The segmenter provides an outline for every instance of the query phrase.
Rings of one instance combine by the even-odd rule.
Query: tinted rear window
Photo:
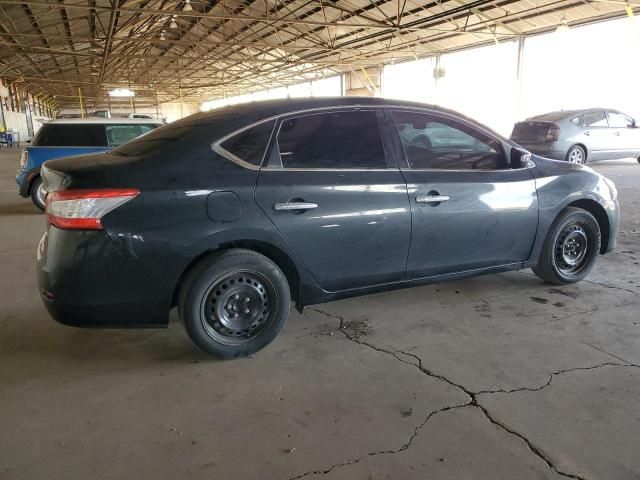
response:
[[[282,167],[286,168],[357,169],[386,168],[386,161],[375,111],[350,111],[313,114],[287,119],[282,122],[277,139]]]
[[[117,147],[153,130],[157,126],[150,124],[151,125],[141,124],[107,124],[105,126],[109,147]]]
[[[510,138],[517,142],[541,142],[546,140],[549,130],[553,125],[552,123],[544,122],[526,121],[528,122],[522,122],[515,124]]]
[[[93,125],[69,124],[46,124],[41,128],[35,143],[36,146],[63,147],[107,147],[107,139],[104,125],[100,124]]]
[[[113,154],[125,156],[139,156],[148,154],[167,147],[183,138],[188,133],[195,127],[190,124],[181,126],[177,121],[176,123],[158,128],[147,134],[137,138],[113,150]]]

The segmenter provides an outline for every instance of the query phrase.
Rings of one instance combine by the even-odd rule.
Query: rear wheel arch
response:
[[[211,249],[206,250],[197,256],[188,264],[179,277],[174,288],[171,305],[174,308],[177,304],[180,291],[185,279],[192,270],[205,259],[219,255],[224,252],[234,249],[244,249],[254,251],[266,257],[277,265],[286,277],[290,290],[292,299],[300,305],[300,275],[298,269],[295,264],[287,254],[279,248],[267,242],[256,240],[235,240],[237,241],[223,243]]]
[[[598,223],[601,233],[601,243],[600,254],[606,252],[609,240],[610,228],[609,219],[605,210],[597,201],[590,199],[579,199],[567,205],[569,207],[576,207],[587,211],[594,216]]]

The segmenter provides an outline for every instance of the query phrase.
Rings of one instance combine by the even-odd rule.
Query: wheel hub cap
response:
[[[273,296],[273,288],[267,279],[256,273],[243,272],[228,275],[215,282],[210,289],[205,302],[205,311],[206,329],[213,338],[224,343],[238,343],[257,336],[269,322],[271,318],[271,304]]]
[[[581,151],[576,149],[571,152],[569,157],[570,163],[578,163],[578,164],[582,163],[582,158],[583,156]]]
[[[566,227],[558,238],[556,245],[556,253],[555,258],[558,268],[565,273],[576,273],[584,266],[589,250],[589,241],[585,231],[580,225],[572,224]]]

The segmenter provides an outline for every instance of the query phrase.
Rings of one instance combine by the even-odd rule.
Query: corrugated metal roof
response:
[[[563,22],[571,25],[625,14],[626,2],[615,0],[438,0],[230,0],[220,1],[180,0],[168,3],[163,0],[132,1],[90,0],[85,3],[68,0],[0,0],[0,75],[22,86],[56,95],[62,104],[77,103],[79,87],[90,107],[106,106],[108,89],[126,86],[136,91],[136,102],[153,103],[183,98],[201,100],[277,87],[357,68],[416,58],[487,43],[508,41],[519,36],[554,29]]]

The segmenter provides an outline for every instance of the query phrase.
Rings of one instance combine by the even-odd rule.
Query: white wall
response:
[[[477,120],[508,136],[514,123],[530,116],[556,110],[580,108],[606,107],[620,110],[640,120],[640,98],[636,86],[640,77],[640,62],[637,58],[640,50],[640,17],[626,18],[525,38],[520,80],[517,76],[518,54],[517,42],[513,41],[442,55],[439,63],[444,75],[434,80],[435,58],[385,66],[382,81],[382,96],[433,103],[456,110]]]

